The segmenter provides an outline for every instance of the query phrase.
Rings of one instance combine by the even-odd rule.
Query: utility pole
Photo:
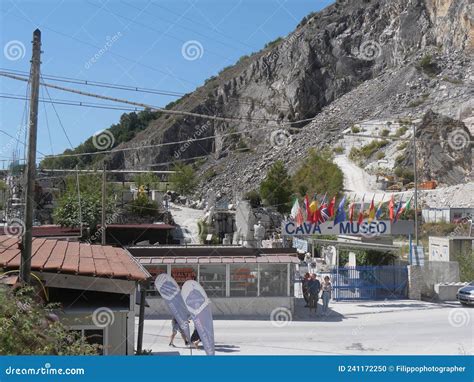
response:
[[[31,273],[32,237],[32,233],[34,206],[34,192],[36,172],[36,157],[37,135],[38,109],[41,54],[41,31],[37,28],[33,33],[30,84],[31,87],[30,98],[29,129],[28,148],[26,183],[26,198],[24,219],[25,229],[22,244],[20,268],[20,280],[26,284],[30,283]]]
[[[416,127],[414,123],[413,126],[413,137],[414,155],[413,161],[414,167],[414,203],[415,219],[414,217],[415,223],[415,241],[417,248],[419,244],[418,233],[418,215],[417,217],[418,201],[417,197],[418,195],[418,187],[417,164],[417,158],[416,135]]]
[[[105,158],[103,163],[102,182],[102,203],[101,224],[101,232],[102,230],[101,239],[101,244],[104,245],[106,244],[106,163]]]

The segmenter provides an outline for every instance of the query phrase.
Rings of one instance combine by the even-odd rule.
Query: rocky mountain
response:
[[[468,133],[467,148],[463,146],[463,161],[447,152],[441,161],[453,161],[456,168],[455,180],[446,183],[469,181],[472,167],[471,149],[472,123],[474,28],[474,6],[470,0],[339,0],[322,11],[305,17],[293,33],[268,45],[262,51],[240,59],[235,65],[224,70],[195,91],[176,102],[171,110],[231,118],[227,120],[211,120],[189,115],[163,115],[149,123],[146,129],[117,148],[138,147],[142,149],[117,152],[110,159],[114,168],[163,169],[175,160],[193,160],[200,156],[201,191],[213,189],[222,195],[230,196],[256,187],[265,175],[268,168],[277,159],[283,159],[291,171],[303,160],[309,148],[334,147],[342,142],[344,131],[360,122],[401,119],[429,124],[439,130],[430,134],[446,140],[452,129],[460,128]],[[440,174],[426,163],[436,158],[446,145],[437,145],[420,166],[425,177],[436,177]],[[444,116],[453,121],[449,130],[444,131]],[[394,125],[387,125],[390,135],[396,134]],[[194,141],[182,144],[169,144],[189,139]],[[146,147],[166,143],[160,147]]]

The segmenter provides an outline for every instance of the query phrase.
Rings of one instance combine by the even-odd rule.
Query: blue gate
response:
[[[334,294],[333,298],[337,300],[372,300],[395,299],[405,299],[408,295],[408,270],[406,266],[358,266],[354,267],[338,267],[331,270]]]

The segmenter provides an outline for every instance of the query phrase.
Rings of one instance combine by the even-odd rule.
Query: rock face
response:
[[[356,122],[373,118],[393,118],[398,117],[421,118],[429,108],[452,118],[459,118],[459,105],[472,99],[473,7],[470,0],[340,0],[320,12],[305,17],[294,32],[257,53],[243,59],[176,103],[172,110],[235,118],[228,121],[217,121],[191,116],[165,115],[151,122],[147,129],[121,147],[140,147],[192,139],[196,141],[185,144],[174,144],[121,152],[111,157],[114,168],[166,169],[172,161],[207,156],[201,168],[203,189],[213,188],[222,195],[232,195],[254,188],[265,175],[268,168],[276,159],[283,159],[292,171],[311,147],[319,148],[338,143],[342,131]],[[466,169],[464,164],[456,162],[455,168]],[[435,157],[437,148],[433,148],[431,157]]]
[[[441,185],[451,186],[468,181],[472,170],[472,146],[469,142],[474,139],[465,125],[461,122],[429,111],[425,115],[416,130],[417,150],[417,156],[418,160],[417,167],[420,182],[435,179]],[[413,145],[410,146],[405,153],[404,166],[413,167]]]

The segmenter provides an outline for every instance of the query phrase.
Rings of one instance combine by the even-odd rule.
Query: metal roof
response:
[[[179,256],[175,257],[171,256],[161,257],[140,257],[136,259],[144,266],[148,265],[187,264],[235,264],[258,263],[281,264],[299,264],[300,262],[297,256],[279,254],[281,255],[240,256],[199,256],[187,257]]]

